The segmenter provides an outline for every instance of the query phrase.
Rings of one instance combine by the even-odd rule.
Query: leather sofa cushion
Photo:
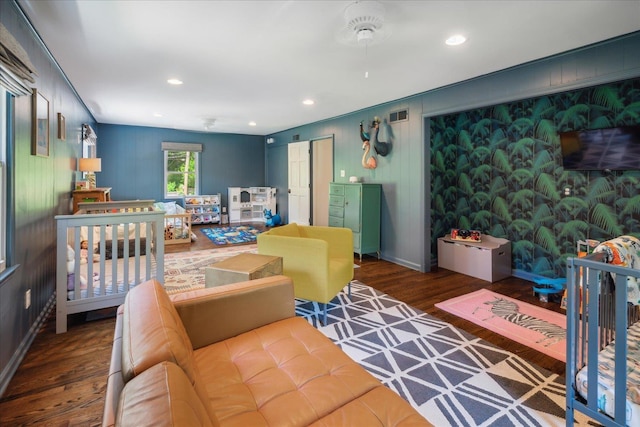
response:
[[[127,382],[137,375],[157,364],[164,361],[173,362],[183,369],[190,381],[194,383],[197,377],[193,363],[193,348],[185,329],[173,304],[159,282],[151,280],[135,287],[128,292],[125,300],[123,313],[122,368],[124,381]]]
[[[126,384],[120,396],[120,403],[116,417],[116,425],[137,427],[145,425],[152,426],[198,426],[215,427],[219,426],[216,420],[211,420],[209,414],[198,397],[193,387],[181,368],[171,362],[162,362],[141,373]]]
[[[170,297],[188,334],[194,350],[276,321],[295,316],[295,300],[291,278],[279,275],[211,288],[201,289],[175,294]]]
[[[193,347],[184,326],[174,305],[160,283],[155,280],[150,280],[131,289],[127,295],[123,307],[122,356],[122,375],[125,383],[159,363],[164,362],[172,362],[183,370],[202,402],[206,402],[207,395],[193,358]],[[213,420],[213,414],[211,408],[207,408]]]
[[[370,419],[379,416],[397,417],[391,408],[370,408],[381,403],[376,396],[386,399],[385,407],[399,405],[400,418],[417,413],[397,395],[380,384],[377,380],[351,359],[325,336],[302,318],[288,318],[195,351],[194,356],[202,381],[206,386],[212,409],[222,426],[299,426],[308,425],[334,413],[350,402],[362,398],[377,388],[382,387],[382,392],[376,392],[362,402],[343,409],[335,417],[351,417],[368,413]],[[365,425],[360,422],[350,425]],[[397,425],[393,422],[386,425]]]
[[[313,427],[358,426],[365,426],[369,427],[380,426],[408,427],[431,426],[429,422],[413,409],[411,405],[390,389],[380,384],[375,388],[356,400],[349,403],[311,425]]]

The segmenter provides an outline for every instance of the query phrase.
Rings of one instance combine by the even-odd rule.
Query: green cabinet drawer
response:
[[[332,227],[343,227],[344,223],[344,221],[342,217],[336,217],[330,216],[329,219],[329,226]]]
[[[336,206],[330,206],[329,209],[329,216],[337,217],[342,218],[344,217],[344,210],[342,207]]]
[[[329,226],[349,228],[353,234],[353,248],[355,253],[359,254],[361,259],[363,254],[377,254],[380,258],[380,224],[381,184],[347,183],[330,183],[329,194]]]
[[[343,207],[344,205],[344,196],[342,196],[330,195],[329,201],[329,205],[332,206]]]
[[[344,185],[342,184],[335,184],[331,183],[330,186],[330,195],[344,195]]]

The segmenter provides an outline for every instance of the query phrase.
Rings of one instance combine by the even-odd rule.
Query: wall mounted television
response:
[[[626,126],[589,130],[583,130],[559,133],[561,146],[563,166],[565,170],[602,170],[606,171],[621,170],[640,170],[640,125],[635,126]]]

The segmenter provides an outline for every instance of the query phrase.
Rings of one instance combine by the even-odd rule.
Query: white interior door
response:
[[[312,224],[318,226],[328,226],[329,212],[329,183],[333,181],[333,137],[326,138],[312,141],[312,202],[313,209]]]
[[[288,222],[303,225],[310,225],[310,144],[308,140],[302,142],[292,143],[288,144],[288,209]]]

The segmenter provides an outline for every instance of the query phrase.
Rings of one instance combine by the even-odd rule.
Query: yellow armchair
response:
[[[350,283],[353,278],[353,242],[352,231],[347,228],[316,226],[303,226],[293,223],[273,228],[257,236],[258,253],[283,257],[283,274],[293,279],[295,296],[302,299],[319,302],[324,304],[323,324],[327,322],[327,304],[348,284],[350,293]]]

